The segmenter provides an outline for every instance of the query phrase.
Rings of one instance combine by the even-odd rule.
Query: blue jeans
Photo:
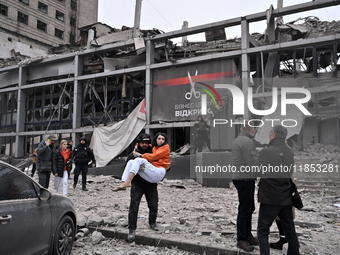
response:
[[[255,192],[255,180],[233,180],[233,184],[234,184],[238,192],[238,196],[239,202],[237,220],[237,241],[246,240],[248,236],[252,236],[251,229],[252,231],[252,215],[255,210],[254,194]]]

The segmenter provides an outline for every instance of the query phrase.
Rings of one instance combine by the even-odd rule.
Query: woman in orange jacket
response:
[[[138,173],[142,178],[151,183],[157,183],[161,181],[164,177],[166,173],[170,166],[170,149],[167,143],[167,136],[163,133],[157,133],[154,138],[152,143],[153,147],[152,153],[147,153],[141,154],[138,152],[134,151],[133,154],[135,157],[135,159],[129,161],[124,170],[122,177],[122,184],[112,190],[117,191],[124,190],[128,187],[131,187],[131,182],[135,175]],[[144,168],[140,167],[144,164]]]

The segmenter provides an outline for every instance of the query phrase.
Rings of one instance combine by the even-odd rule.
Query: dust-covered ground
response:
[[[172,239],[220,247],[236,251],[240,250],[236,247],[236,221],[238,201],[236,190],[231,183],[229,188],[219,188],[203,187],[194,180],[165,180],[158,185],[159,197],[159,209],[157,222],[159,226],[170,227],[169,231],[160,231],[156,232],[150,229],[148,223],[148,210],[146,201],[144,196],[140,206],[136,234],[158,238]],[[78,223],[78,230],[81,229],[72,251],[72,255],[81,254],[111,254],[115,255],[132,254],[148,255],[159,254],[195,254],[180,250],[175,247],[167,248],[132,244],[120,239],[106,238],[100,233],[100,228],[95,232],[87,234],[86,228],[90,226],[94,227],[105,226],[113,230],[128,233],[127,225],[128,209],[130,198],[130,190],[116,192],[112,192],[112,186],[118,186],[120,181],[110,176],[89,176],[88,177],[87,192],[81,190],[81,183],[74,189],[72,188],[73,180],[69,179],[69,189],[68,196],[74,203],[77,211]],[[340,230],[340,208],[336,205],[340,203],[340,196],[323,192],[319,194],[302,192],[304,207],[301,211],[297,210],[295,221],[300,222],[296,227],[299,238],[301,254],[340,254],[339,238]],[[271,229],[270,241],[275,242],[279,238],[275,222]],[[258,211],[258,203],[253,218],[253,234],[256,235]],[[283,251],[271,250],[271,254],[282,254]],[[255,246],[255,251],[249,254],[259,254],[258,246]],[[53,193],[53,177],[51,177],[50,189]]]

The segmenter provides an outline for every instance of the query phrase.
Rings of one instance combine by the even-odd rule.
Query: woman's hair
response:
[[[157,139],[159,135],[160,137],[160,135],[164,137],[165,138],[165,142],[160,146],[166,145],[168,140],[166,134],[162,132],[157,132],[152,141],[152,146],[158,146],[157,143]]]
[[[65,143],[67,144],[67,141],[66,140],[62,140],[60,143],[61,146],[64,142]]]

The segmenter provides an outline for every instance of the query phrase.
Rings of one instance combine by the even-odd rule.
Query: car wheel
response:
[[[69,255],[71,252],[73,244],[75,233],[75,227],[73,222],[70,216],[64,216],[59,223],[54,237],[52,245],[53,247],[53,255]]]

